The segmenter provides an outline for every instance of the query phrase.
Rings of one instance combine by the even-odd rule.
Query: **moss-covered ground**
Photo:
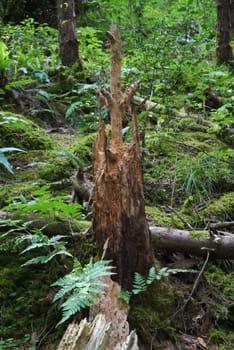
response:
[[[193,129],[191,123],[188,129],[177,130],[171,138],[159,137],[149,124],[144,153],[144,185],[147,217],[151,226],[173,227],[183,229],[187,228],[185,222],[189,223],[198,232],[203,230],[207,222],[230,221],[234,216],[234,184],[232,170],[233,152],[229,149],[223,150],[223,144],[212,135]],[[131,327],[137,329],[142,349],[192,349],[191,344],[197,343],[210,349],[230,350],[234,345],[233,331],[234,323],[234,284],[232,262],[210,261],[206,270],[195,292],[184,309],[183,306],[193,287],[196,275],[188,273],[162,279],[153,285],[142,295],[132,298],[129,317]],[[23,148],[28,153],[11,154],[9,160],[13,166],[14,174],[10,175],[4,170],[1,176],[0,204],[3,211],[5,206],[14,203],[15,206],[31,201],[52,200],[68,203],[71,195],[70,177],[80,164],[91,165],[91,149],[96,133],[82,135],[72,131],[47,133],[20,115],[15,115],[16,122],[5,125],[4,134],[7,140],[7,132],[14,136],[14,146]],[[59,260],[47,266],[21,267],[26,258],[20,254],[20,247],[16,245],[13,240],[3,238],[9,227],[2,225],[1,230],[2,237],[1,242],[0,296],[1,314],[0,327],[1,331],[0,348],[5,350],[16,349],[55,349],[67,325],[55,327],[60,318],[58,306],[52,303],[55,290],[49,286],[69,268],[69,262]],[[17,211],[10,209],[10,220],[14,218],[23,222],[37,221],[40,228],[46,225],[44,231],[50,235],[59,234],[76,234],[70,248],[84,263],[95,251],[95,243],[78,232],[85,232],[90,226],[91,209],[81,212],[79,221],[66,218],[66,212],[40,210],[25,212],[20,205]],[[203,263],[202,259],[174,254],[169,254],[155,250],[160,265],[188,264],[199,272]],[[21,123],[26,123],[22,137]],[[2,117],[13,115],[6,113]],[[172,206],[177,212],[171,211]],[[2,147],[7,145],[2,141]],[[76,156],[78,161],[74,162]]]

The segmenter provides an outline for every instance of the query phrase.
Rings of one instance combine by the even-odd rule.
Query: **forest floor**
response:
[[[0,178],[0,198],[1,217],[0,294],[1,315],[0,324],[0,349],[9,349],[30,350],[34,349],[55,350],[67,326],[55,327],[60,317],[57,306],[51,302],[56,291],[51,284],[71,268],[71,262],[67,258],[56,260],[48,265],[36,265],[21,267],[26,260],[33,257],[32,252],[26,257],[20,253],[25,246],[22,242],[17,244],[18,235],[38,231],[46,233],[49,237],[60,234],[68,235],[68,247],[82,263],[87,263],[91,256],[95,257],[98,253],[91,234],[83,235],[91,224],[92,208],[90,204],[80,209],[78,218],[60,203],[73,206],[79,204],[69,204],[75,178],[81,187],[92,178],[90,166],[92,162],[91,155],[93,142],[96,136],[95,129],[82,134],[65,123],[60,125],[41,128],[21,115],[1,112],[0,120],[9,120],[1,137],[12,146],[24,149],[26,153],[15,153],[8,157],[14,171],[13,175],[3,171]],[[155,130],[155,126],[150,123],[144,125],[144,136],[141,141],[146,211],[149,225],[185,229],[188,222],[194,230],[204,229],[208,223],[230,221],[234,218],[234,150],[228,147],[213,134],[208,132],[209,120],[199,115],[189,114],[180,117],[180,125],[176,124],[178,117],[173,116],[160,134]],[[230,350],[234,348],[234,274],[232,261],[210,259],[196,286],[196,277],[204,266],[205,258],[175,252],[159,251],[155,248],[155,256],[158,262],[158,268],[166,266],[175,269],[194,269],[196,273],[187,272],[165,277],[151,285],[147,291],[133,298],[130,305],[129,321],[132,328],[136,328],[139,335],[141,349],[150,350]],[[87,198],[79,198],[81,205],[86,205]],[[79,178],[77,170],[86,175]],[[78,320],[82,315],[75,316]],[[7,146],[3,141],[1,146]]]

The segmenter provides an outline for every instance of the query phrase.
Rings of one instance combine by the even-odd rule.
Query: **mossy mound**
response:
[[[222,221],[223,220],[233,220],[234,214],[234,192],[230,192],[223,195],[218,199],[217,200],[213,200],[203,212],[203,215],[206,220],[214,220],[214,221],[218,220]]]
[[[175,340],[176,336],[176,330],[173,324],[173,320],[176,302],[176,291],[166,280],[164,281],[156,282],[152,285],[143,293],[139,295],[132,300],[129,316],[129,320],[131,327],[136,328],[141,342],[150,349],[153,343],[155,345],[151,349],[156,349],[155,344],[159,345],[166,344],[168,340],[171,341]],[[154,336],[156,334],[157,341],[155,341]]]
[[[157,207],[154,207],[146,206],[146,212],[149,216],[150,221],[150,225],[154,225],[158,226],[167,227],[169,228],[173,226],[173,227],[180,228],[180,229],[184,228],[184,225],[181,220],[172,213],[164,211],[159,210]]]
[[[16,349],[35,349],[43,332],[49,333],[53,330],[52,336],[48,335],[47,344],[55,344],[65,331],[65,326],[55,329],[60,316],[56,309],[52,304],[53,294],[49,286],[53,282],[60,276],[58,270],[50,268],[49,274],[47,267],[33,268],[19,267],[25,261],[19,256],[17,252],[13,253],[8,250],[5,253],[1,252],[0,289],[1,321],[1,331],[0,348],[5,350]]]
[[[60,154],[56,153],[52,153],[46,162],[46,163],[39,165],[37,174],[38,178],[49,182],[55,181],[59,181],[64,179],[68,179],[71,175],[74,168],[74,167],[69,160]]]
[[[52,148],[53,144],[50,138],[42,132],[42,130],[34,123],[28,119],[21,115],[8,112],[4,112],[0,111],[0,147],[16,147],[20,148],[24,150],[39,150]]]
[[[88,165],[89,164],[91,163],[92,151],[92,146],[97,136],[97,133],[92,133],[85,136],[81,137],[75,142],[71,148],[71,151],[75,153],[77,156],[79,158]]]

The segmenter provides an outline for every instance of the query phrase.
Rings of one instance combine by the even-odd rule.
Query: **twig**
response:
[[[168,209],[177,215],[180,220],[191,230],[195,229],[181,216],[182,215],[178,213],[173,207],[169,206],[168,205]]]
[[[209,249],[204,247],[205,248],[202,248],[207,250],[207,255],[202,267],[195,281],[191,292],[184,304],[182,308],[183,312],[186,307],[188,303],[191,299],[193,295],[196,290],[202,276],[208,263],[210,255],[210,251]]]

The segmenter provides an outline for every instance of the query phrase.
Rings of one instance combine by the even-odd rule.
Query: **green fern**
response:
[[[24,254],[35,249],[43,248],[49,252],[45,255],[39,256],[26,261],[26,262],[20,266],[26,266],[34,264],[45,264],[49,262],[54,258],[61,255],[71,257],[73,257],[71,253],[66,250],[64,241],[60,241],[67,236],[61,235],[54,236],[50,238],[46,235],[45,235],[39,230],[34,230],[34,234],[26,234],[16,240],[19,245],[22,242],[30,240],[31,244],[22,251],[21,254]]]
[[[146,290],[147,286],[146,280],[140,273],[136,272],[134,276],[134,280],[132,293],[134,294],[138,294]]]
[[[112,269],[113,267],[109,265],[110,261],[103,260],[95,263],[91,261],[86,265],[82,267],[79,261],[75,260],[73,270],[68,274],[51,285],[61,287],[54,297],[53,302],[63,299],[65,297],[67,297],[67,300],[61,304],[60,309],[61,307],[63,316],[57,326],[61,324],[67,320],[72,316],[84,308],[89,307],[94,304],[97,300],[99,295],[104,294],[104,290],[107,285],[99,278],[105,276],[109,276],[113,274]]]
[[[85,164],[83,160],[79,157],[71,152],[70,152],[66,150],[62,151],[61,154],[67,158],[75,167],[77,169],[79,169],[84,170],[85,168]]]
[[[60,249],[62,250],[54,251],[52,252],[47,255],[43,256],[36,257],[31,259],[27,261],[23,264],[20,266],[26,266],[34,264],[45,264],[52,260],[55,257],[59,255],[67,256],[72,257],[73,257],[71,253],[70,253],[65,249]]]
[[[81,212],[82,206],[76,203],[74,204],[68,204],[63,202],[59,200],[53,200],[49,198],[50,194],[46,194],[41,198],[37,198],[32,200],[25,203],[20,202],[11,204],[3,208],[4,211],[19,210],[23,214],[29,213],[34,211],[35,212],[49,213],[55,217],[58,217],[61,221],[61,218],[68,218],[81,219]]]
[[[119,297],[123,300],[124,300],[128,305],[132,294],[136,295],[145,291],[146,291],[147,287],[152,284],[155,280],[159,280],[164,277],[167,277],[172,274],[183,273],[192,272],[192,273],[196,272],[195,270],[187,269],[170,269],[167,267],[163,267],[158,272],[154,266],[149,269],[149,272],[147,277],[142,276],[140,273],[136,272],[134,275],[134,279],[132,292],[123,290],[120,293]]]
[[[83,102],[79,101],[72,103],[67,110],[65,114],[66,119],[67,119],[71,118],[72,114],[78,109],[76,108],[80,108],[83,107]]]

